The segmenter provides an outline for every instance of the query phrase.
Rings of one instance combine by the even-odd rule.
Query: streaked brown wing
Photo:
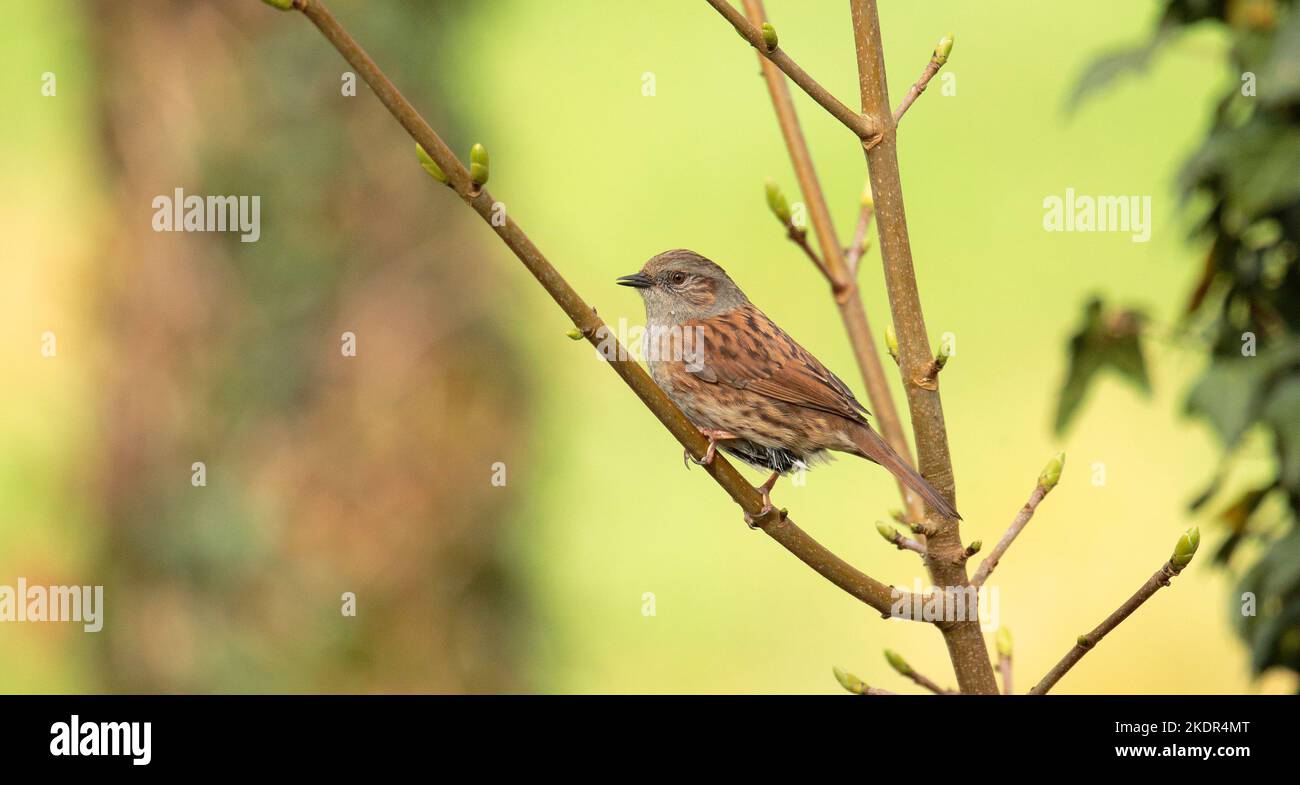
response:
[[[753,305],[745,305],[720,316],[689,322],[685,326],[702,328],[702,362],[687,365],[687,370],[703,380],[761,394],[780,401],[861,421],[868,410],[859,403],[845,384]]]

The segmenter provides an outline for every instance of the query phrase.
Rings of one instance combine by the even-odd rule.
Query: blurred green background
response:
[[[0,581],[106,585],[105,631],[91,636],[70,625],[0,624],[0,691],[836,692],[832,663],[883,687],[902,688],[879,653],[891,647],[942,684],[953,681],[941,639],[926,626],[883,621],[755,532],[703,472],[683,469],[680,449],[588,347],[564,339],[567,321],[491,233],[416,165],[410,141],[362,84],[355,98],[339,94],[345,64],[305,20],[248,2],[5,2],[0,224],[5,239],[0,309]],[[1182,511],[1214,470],[1218,450],[1207,429],[1177,414],[1201,356],[1170,340],[1150,352],[1153,399],[1104,380],[1063,443],[1049,430],[1069,335],[1090,292],[1145,303],[1158,323],[1175,320],[1200,258],[1173,185],[1177,168],[1203,135],[1213,100],[1235,78],[1221,69],[1224,41],[1211,33],[1184,39],[1143,78],[1121,82],[1070,115],[1063,106],[1080,72],[1102,50],[1146,36],[1156,3],[968,3],[881,3],[891,95],[901,97],[944,32],[955,32],[953,96],[932,85],[900,127],[900,156],[914,253],[929,329],[957,336],[943,389],[966,539],[997,540],[1055,450],[1068,452],[1064,478],[995,574],[1001,622],[1015,633],[1017,683],[1026,688],[1155,570],[1192,522],[1214,544],[1222,533]],[[824,284],[765,209],[763,179],[796,187],[754,54],[705,2],[337,3],[332,9],[457,151],[482,141],[492,153],[492,192],[609,324],[642,322],[640,299],[612,282],[664,249],[689,246],[722,264],[757,303],[864,396],[850,350]],[[1059,692],[1292,692],[1290,675],[1248,676],[1248,654],[1231,632],[1230,575],[1196,562],[1063,680]],[[820,541],[877,578],[906,587],[923,572],[917,560],[882,544],[872,525],[898,503],[887,473],[845,458],[773,494]],[[846,3],[767,2],[785,49],[846,103],[856,104],[856,76]],[[189,193],[262,195],[262,240],[151,232],[152,198],[179,187]],[[1066,192],[1152,196],[1151,242],[1134,244],[1127,234],[1059,234],[1042,230],[1043,198]],[[835,121],[799,93],[794,96],[841,236],[849,238],[865,173],[860,149]],[[876,250],[864,259],[861,286],[877,333],[888,313]],[[1243,461],[1265,475],[1273,460],[1261,445]],[[341,331],[358,334],[358,357],[339,357]],[[358,616],[341,617],[339,595],[357,592]],[[207,462],[208,487],[190,486],[194,460]],[[43,332],[57,335],[57,357],[40,355]],[[41,96],[42,73],[57,74],[57,96]],[[496,461],[508,467],[505,488],[490,483]]]

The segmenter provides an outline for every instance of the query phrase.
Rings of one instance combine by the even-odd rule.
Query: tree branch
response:
[[[931,80],[947,61],[953,45],[953,35],[948,35],[939,42],[921,76],[909,90],[900,104],[894,111],[892,117],[896,126],[908,109],[926,88]]]
[[[882,435],[892,448],[910,464],[911,454],[854,276],[845,260],[817,174],[785,79],[774,63],[762,55],[760,50],[759,60],[775,111],[824,260],[819,266],[830,285]],[[913,520],[923,519],[924,511],[921,499],[899,482],[897,486]],[[761,0],[742,0],[754,27],[767,21]]]
[[[301,11],[366,82],[389,111],[439,167],[458,196],[481,216],[571,319],[578,330],[593,344],[618,350],[601,352],[615,371],[668,430],[692,454],[702,458],[707,448],[706,440],[637,363],[629,356],[611,332],[508,214],[498,227],[492,220],[494,200],[488,192],[472,181],[470,173],[428,124],[319,0],[283,0],[285,7]],[[769,536],[832,583],[888,617],[895,603],[908,595],[886,585],[855,569],[808,535],[779,510],[757,518],[763,504],[759,493],[723,458],[717,455],[705,470],[757,524]]]
[[[935,694],[942,695],[952,694],[952,691],[944,688],[911,667],[902,656],[892,650],[886,649],[883,654],[892,668],[901,675],[909,679],[919,686]]]
[[[1161,588],[1170,585],[1171,579],[1179,574],[1190,562],[1199,544],[1199,531],[1194,526],[1181,536],[1175,547],[1173,555],[1164,565],[1145,582],[1140,589],[1092,631],[1078,638],[1075,646],[1028,693],[1032,695],[1044,695],[1081,659],[1090,651],[1111,631],[1121,623]]]
[[[886,285],[900,349],[900,363],[910,411],[920,474],[951,501],[955,499],[954,481],[943,410],[937,386],[930,390],[915,383],[932,359],[912,259],[897,158],[896,131],[890,107],[876,0],[850,0],[863,113],[882,120],[882,137],[877,145],[864,145],[869,171]],[[962,693],[996,694],[998,688],[977,618],[941,625]],[[969,586],[958,522],[945,520],[933,511],[929,511],[939,528],[928,540],[927,568],[935,585],[960,589]]]
[[[857,136],[865,143],[873,143],[880,135],[879,124],[872,117],[858,114],[841,102],[800,67],[778,46],[769,46],[760,28],[752,24],[726,0],[707,0],[760,54],[791,78],[800,88]]]
[[[1034,514],[1038,505],[1057,484],[1063,467],[1064,453],[1059,453],[1051,459],[1040,475],[1038,482],[1026,503],[1021,509],[1004,535],[981,563],[970,583],[977,587],[982,586],[1012,543],[1028,523]]]
[[[911,550],[923,556],[927,553],[926,545],[906,537],[894,527],[884,523],[877,523],[877,530],[886,542],[895,546],[900,550]]]
[[[856,676],[837,667],[833,667],[833,673],[836,679],[845,690],[856,695],[892,695],[897,694],[884,689],[869,686]]]
[[[1012,640],[1009,630],[1002,626],[997,632],[996,645],[998,656],[998,669],[1002,682],[1002,693],[1008,695],[1013,694],[1012,677]]]
[[[846,254],[846,266],[850,277],[856,280],[861,259],[865,253],[867,246],[867,235],[874,212],[874,202],[870,194],[870,186],[869,181],[866,186],[852,242]]]

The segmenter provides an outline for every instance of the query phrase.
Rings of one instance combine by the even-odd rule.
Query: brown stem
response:
[[[892,532],[887,540],[891,544],[895,545],[899,550],[910,550],[924,556],[927,552],[926,546],[918,541],[905,537],[896,529],[889,527]]]
[[[980,564],[971,580],[971,584],[978,587],[982,586],[1012,543],[1029,522],[1034,514],[1037,507],[1045,497],[1049,490],[1040,484],[1035,487],[1028,500],[1022,507],[1013,521],[1000,540]]]
[[[896,148],[896,132],[889,101],[876,0],[850,0],[863,113],[881,119],[883,136],[877,145],[864,145],[877,217],[878,235],[888,295],[899,344],[900,363],[911,416],[920,474],[951,501],[955,499],[954,481],[940,392],[919,386],[913,380],[921,377],[932,358],[911,255]],[[941,625],[962,693],[996,694],[998,688],[977,618]],[[957,520],[947,521],[931,510],[930,514],[939,526],[934,536],[929,538],[927,565],[934,585],[961,589],[969,585],[964,561],[959,559],[964,550]]]
[[[912,681],[919,686],[933,693],[941,695],[953,694],[952,690],[943,688],[923,674],[917,671],[903,658],[895,652],[886,649],[884,653],[887,661],[896,672]]]
[[[913,85],[893,113],[893,118],[895,126],[910,107],[926,88],[931,80],[944,65],[933,55],[919,79]]]
[[[1161,588],[1170,585],[1170,580],[1182,571],[1171,562],[1166,563],[1143,584],[1141,588],[1093,630],[1085,635],[1080,636],[1074,647],[1028,692],[1032,695],[1042,695],[1047,693],[1079,660],[1096,646],[1102,638],[1122,622]]]
[[[826,268],[824,263],[811,246],[807,239],[807,232],[791,223],[787,224],[787,235],[791,241],[795,243],[805,253],[816,268],[825,275],[826,273]]]
[[[935,694],[942,695],[946,695],[953,694],[951,690],[942,687],[927,677],[920,673],[915,671],[910,671],[907,675],[913,682],[925,689]]]
[[[619,343],[614,335],[510,217],[493,224],[493,199],[487,191],[473,187],[468,170],[365,52],[319,0],[294,0],[293,8],[302,11],[370,87],[393,116],[442,169],[455,192],[487,222],[591,343],[600,348],[610,365],[672,435],[696,457],[704,456],[708,442]],[[717,455],[705,470],[768,535],[832,583],[888,617],[895,602],[908,596],[855,569],[812,538],[779,510],[757,518],[763,504],[759,493],[723,457]]]
[[[999,654],[998,665],[998,670],[1001,677],[1002,685],[1002,693],[1008,695],[1013,694],[1012,677],[1012,656]]]
[[[849,271],[831,217],[786,81],[774,63],[760,54],[760,63],[776,114],[824,261],[819,267],[829,282],[866,388],[868,398],[882,434],[891,447],[910,464],[911,454],[867,317],[854,277]],[[922,501],[900,482],[897,486],[913,520],[920,520],[924,514]],[[743,0],[754,29],[767,20],[761,0]]]
[[[846,256],[846,265],[850,278],[856,279],[861,260],[867,247],[867,235],[874,213],[873,204],[862,204],[853,239]]]
[[[860,115],[841,102],[808,74],[779,47],[768,51],[760,27],[750,23],[726,0],[707,0],[766,60],[771,62],[788,76],[808,95],[865,142],[873,142],[879,135],[879,123],[868,116]]]

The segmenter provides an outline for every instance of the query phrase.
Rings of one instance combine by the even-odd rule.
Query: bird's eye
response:
[[[675,271],[669,277],[670,281],[675,285],[681,285],[686,281],[687,275],[681,271]]]

